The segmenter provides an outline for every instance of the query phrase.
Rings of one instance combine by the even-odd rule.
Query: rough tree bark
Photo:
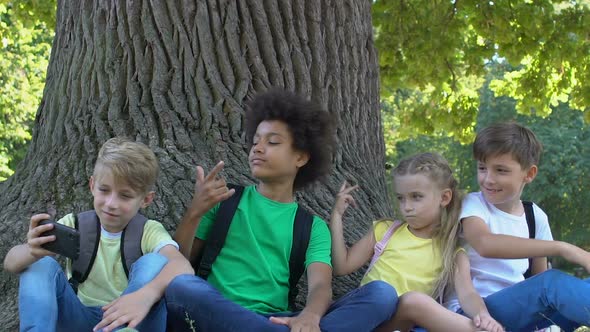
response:
[[[328,218],[334,195],[344,178],[359,183],[363,189],[357,193],[359,207],[351,212],[346,222],[347,238],[355,242],[366,230],[371,220],[390,213],[384,171],[384,146],[380,119],[377,57],[372,37],[370,0],[271,0],[149,1],[142,0],[92,1],[58,1],[56,32],[48,69],[45,91],[35,122],[33,139],[25,159],[11,178],[0,184],[0,252],[3,258],[9,248],[24,241],[30,215],[53,207],[59,216],[93,207],[87,183],[100,145],[109,138],[118,135],[128,136],[148,144],[160,160],[161,169],[155,203],[145,212],[151,217],[162,221],[170,231],[174,229],[192,196],[195,166],[199,164],[209,170],[219,159],[226,162],[225,175],[231,182],[248,183],[254,181],[249,174],[243,132],[244,102],[257,93],[277,85],[298,92],[322,104],[338,122],[339,147],[332,176],[299,197],[301,202],[323,218]],[[0,287],[3,295],[0,324],[11,331],[17,326],[16,277],[4,272],[0,275]],[[336,280],[335,296],[357,286],[359,274]]]

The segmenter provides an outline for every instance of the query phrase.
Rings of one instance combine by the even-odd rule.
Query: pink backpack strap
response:
[[[381,255],[385,249],[390,239],[393,234],[402,224],[402,222],[398,220],[395,220],[390,227],[389,227],[381,240],[375,244],[374,249],[374,254],[368,267],[365,273],[365,277],[367,275]]]

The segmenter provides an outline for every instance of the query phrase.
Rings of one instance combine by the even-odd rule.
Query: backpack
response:
[[[234,215],[239,204],[244,188],[243,186],[228,184],[228,187],[235,189],[235,193],[228,199],[220,203],[215,222],[214,222],[206,243],[200,262],[193,262],[193,267],[195,267],[196,275],[206,280],[211,272],[212,265],[219,254],[223,246]],[[289,307],[294,309],[294,303],[298,293],[297,284],[305,269],[305,258],[311,235],[311,231],[313,222],[313,215],[299,205],[294,219],[292,247],[289,262],[289,272],[290,270],[289,284],[290,288],[288,298]]]
[[[95,210],[91,210],[75,215],[75,228],[80,232],[80,244],[79,257],[72,261],[72,276],[69,281],[75,292],[77,292],[79,284],[83,283],[87,278],[92,269],[100,241],[101,229],[101,225]],[[146,217],[138,213],[130,221],[123,231],[121,236],[120,245],[121,261],[127,278],[129,278],[129,270],[133,263],[143,255],[141,248],[141,242],[144,230],[144,226],[147,221]]]
[[[533,208],[533,203],[529,201],[521,201],[524,207],[525,213],[528,229],[530,239],[535,239],[536,233],[535,220]],[[532,276],[532,262],[533,262],[532,258],[528,258],[529,266],[524,275],[525,279],[526,279]]]

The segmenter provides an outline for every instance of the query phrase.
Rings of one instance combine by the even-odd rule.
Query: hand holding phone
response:
[[[78,258],[80,243],[79,244],[80,238],[78,230],[55,222],[50,220],[43,220],[38,223],[39,226],[49,224],[49,223],[53,224],[53,229],[47,231],[41,234],[41,236],[47,236],[54,235],[56,240],[42,244],[41,247],[45,249],[69,258],[74,259]]]

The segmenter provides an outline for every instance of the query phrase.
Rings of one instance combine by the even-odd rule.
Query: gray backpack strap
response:
[[[131,220],[123,231],[121,238],[121,246],[120,250],[121,254],[121,261],[127,277],[128,279],[130,269],[134,262],[138,260],[143,254],[141,247],[141,243],[145,225],[147,221],[146,217],[138,213]]]
[[[77,293],[78,285],[85,281],[89,274],[94,262],[100,240],[101,229],[99,220],[94,210],[91,210],[75,215],[75,227],[80,233],[80,244],[79,257],[75,260],[72,261],[72,276],[69,281],[71,285]]]

